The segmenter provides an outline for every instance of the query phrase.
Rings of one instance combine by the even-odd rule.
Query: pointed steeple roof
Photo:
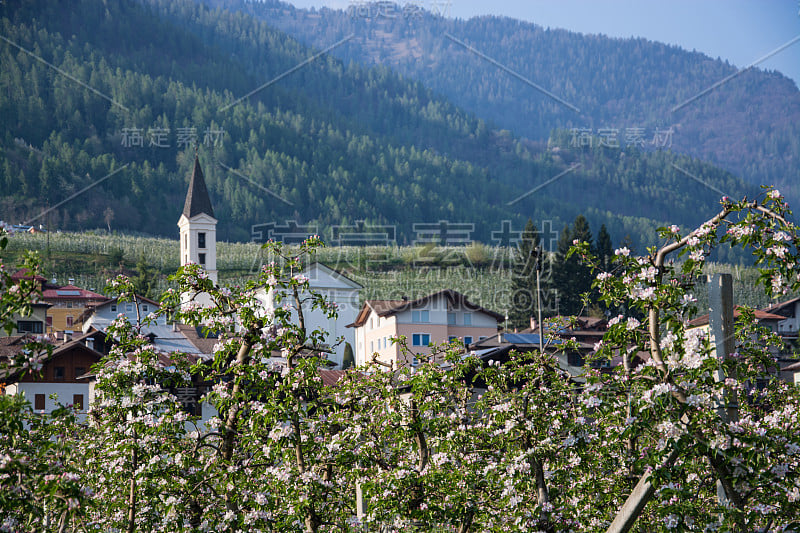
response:
[[[191,218],[199,214],[204,213],[214,218],[213,210],[198,157],[196,155],[191,179],[184,206],[183,213],[187,218]]]

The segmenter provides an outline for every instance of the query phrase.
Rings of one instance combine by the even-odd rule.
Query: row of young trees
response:
[[[580,256],[594,268],[594,287],[609,306],[625,303],[645,318],[617,316],[597,349],[599,358],[622,357],[622,364],[609,373],[587,368],[582,377],[566,375],[550,351],[510,355],[507,360],[484,360],[452,344],[439,346],[416,367],[385,368],[378,360],[346,373],[334,386],[324,385],[313,349],[323,332],[305,330],[302,308],[308,280],[301,275],[301,259],[321,244],[317,238],[305,242],[300,255],[285,256],[279,245],[269,245],[276,260],[246,287],[217,287],[197,265],[183,267],[175,276],[181,290],[165,292],[160,301],[180,319],[215,331],[219,339],[211,360],[192,364],[175,354],[168,364],[139,333],[151,315],[134,324],[118,319],[110,330],[119,344],[95,370],[98,397],[81,423],[68,407],[47,415],[34,413],[22,397],[0,396],[0,513],[5,531],[271,531],[338,532],[372,530],[409,531],[599,531],[796,531],[800,484],[800,390],[772,377],[775,362],[766,346],[776,338],[754,325],[752,313],[743,313],[736,330],[737,352],[717,358],[710,338],[686,325],[693,308],[692,288],[683,282],[699,271],[709,250],[723,241],[750,247],[762,270],[765,290],[772,294],[800,286],[797,229],[781,196],[774,190],[759,201],[724,202],[719,213],[688,234],[664,227],[665,245],[639,258],[620,247],[605,271],[591,254],[589,242],[579,241],[566,255]],[[205,398],[219,413],[204,425],[182,409],[173,388],[200,382],[211,385]],[[32,289],[2,272],[3,323],[27,305]],[[267,313],[255,304],[255,289],[273,288],[278,305]],[[183,303],[181,294],[207,293],[213,303],[206,307]],[[35,346],[12,363],[35,370],[39,355]],[[132,283],[119,277],[108,288],[122,297],[132,297]],[[738,418],[720,413],[735,390],[738,398]],[[313,294],[308,304],[334,314],[336,306]],[[672,263],[671,253],[686,253],[682,263]]]

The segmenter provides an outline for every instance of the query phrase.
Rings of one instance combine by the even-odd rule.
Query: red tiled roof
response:
[[[347,372],[343,370],[319,370],[319,374],[322,380],[324,386],[332,386],[336,384]]]
[[[754,310],[754,315],[757,320],[784,320],[786,317],[765,311],[758,310]],[[709,322],[709,314],[706,314],[689,321],[689,325],[693,327],[707,325]],[[736,306],[733,313],[734,319],[741,315],[739,310],[742,306]]]
[[[46,300],[55,300],[66,299],[73,300],[77,299],[103,301],[109,299],[105,296],[73,285],[66,285],[59,287],[47,287],[42,293],[42,298]]]
[[[40,275],[33,276],[28,268],[23,268],[14,273],[11,277],[13,280],[30,279],[43,283],[47,282],[46,278]]]
[[[780,311],[789,306],[793,306],[800,300],[800,296],[783,302],[778,302],[767,307],[764,311],[772,313]]]

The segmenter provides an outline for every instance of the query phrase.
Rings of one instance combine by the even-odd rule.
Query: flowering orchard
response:
[[[800,391],[771,377],[775,364],[769,346],[779,341],[755,325],[752,313],[743,312],[737,324],[735,352],[718,359],[707,334],[686,327],[696,310],[692,284],[710,250],[723,243],[750,248],[759,266],[764,289],[771,295],[799,288],[797,233],[781,195],[771,190],[761,200],[723,201],[720,212],[700,227],[684,234],[678,227],[663,229],[664,243],[641,258],[619,248],[611,271],[596,271],[595,287],[609,305],[629,312],[614,319],[595,353],[598,360],[621,356],[622,364],[608,373],[588,367],[581,377],[565,373],[552,353],[511,354],[502,360],[485,361],[453,344],[439,345],[415,367],[386,368],[379,360],[348,372],[333,386],[324,385],[320,376],[323,332],[306,330],[303,311],[310,306],[335,314],[335,306],[310,292],[301,265],[322,243],[310,238],[296,255],[286,257],[280,245],[268,244],[278,259],[244,287],[216,287],[198,266],[183,267],[174,278],[181,289],[163,294],[161,312],[216,333],[218,340],[211,361],[194,361],[174,354],[168,363],[139,332],[151,316],[134,325],[119,319],[112,328],[118,345],[95,370],[98,396],[83,424],[66,408],[44,418],[18,398],[2,398],[3,430],[0,439],[0,528],[7,531],[298,531],[307,532],[394,531],[787,531],[800,529]],[[209,386],[205,399],[218,413],[206,424],[185,412],[172,390],[189,384]],[[26,301],[4,276],[3,309],[22,309]],[[271,290],[275,305],[268,310],[257,305],[256,290]],[[121,297],[133,297],[129,281],[119,277],[110,286]],[[592,263],[586,243],[576,243],[572,251]],[[209,304],[201,307],[185,297],[201,293]]]

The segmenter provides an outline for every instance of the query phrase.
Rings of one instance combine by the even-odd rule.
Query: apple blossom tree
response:
[[[694,296],[707,255],[720,244],[750,248],[768,294],[800,289],[798,238],[788,207],[776,190],[756,200],[723,201],[720,212],[688,233],[675,226],[662,229],[663,244],[636,258],[625,247],[617,250],[611,271],[600,271],[593,284],[610,307],[628,311],[612,319],[590,362],[619,361],[615,369],[589,363],[580,375],[571,375],[559,364],[559,354],[576,346],[549,340],[547,348],[487,360],[455,343],[438,345],[416,365],[389,366],[376,359],[347,372],[333,385],[322,380],[326,349],[324,332],[307,330],[304,311],[314,307],[334,316],[335,305],[311,291],[302,266],[322,242],[314,237],[293,250],[274,243],[268,245],[275,261],[244,287],[218,287],[197,264],[184,267],[173,278],[178,287],[163,294],[161,311],[173,320],[195,325],[217,338],[211,359],[161,353],[143,333],[155,316],[140,317],[134,324],[120,317],[110,328],[116,347],[94,370],[96,398],[84,423],[65,413],[51,418],[34,415],[21,398],[5,399],[0,460],[0,510],[7,518],[5,530],[56,529],[79,531],[259,531],[342,532],[369,531],[788,531],[796,529],[800,496],[800,391],[775,377],[777,336],[757,324],[751,310],[739,313],[733,351],[718,358],[710,333],[687,323],[697,312]],[[205,416],[186,410],[176,391],[183,387],[203,388]],[[118,277],[108,288],[121,298],[135,298],[130,280]],[[586,243],[576,243],[572,251],[594,266]],[[4,281],[4,303],[24,300]],[[411,358],[403,338],[399,348]]]

